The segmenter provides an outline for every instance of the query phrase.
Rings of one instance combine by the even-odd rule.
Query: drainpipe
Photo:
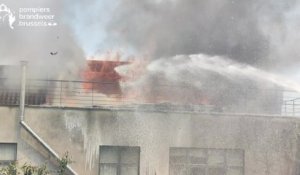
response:
[[[20,100],[19,112],[20,118],[20,125],[34,138],[48,151],[52,154],[55,158],[60,159],[59,155],[40,137],[28,126],[24,120],[25,108],[25,102],[26,90],[27,64],[29,62],[25,61],[21,61],[21,72],[22,70],[21,77],[21,81]],[[79,175],[68,165],[67,164],[67,169],[74,175]],[[19,132],[19,136],[20,138],[20,134]]]
[[[26,88],[27,66],[27,61],[21,61],[21,82],[20,99],[20,106],[19,110],[20,116],[20,121],[23,121],[24,120],[25,106],[25,102]]]
[[[60,159],[59,155],[48,145],[45,141],[34,132],[32,128],[29,127],[26,123],[27,122],[21,121],[21,123],[20,123],[27,132],[34,138],[48,151],[57,159]],[[78,175],[77,172],[75,172],[68,164],[67,167],[68,171],[69,171],[74,175]]]

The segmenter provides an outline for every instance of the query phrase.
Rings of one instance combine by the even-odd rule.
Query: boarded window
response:
[[[244,175],[244,151],[237,149],[212,149],[190,148],[170,148],[170,175]]]
[[[138,175],[139,173],[139,166],[140,152],[140,148],[138,147],[115,146],[114,146],[100,146],[100,164],[99,169],[100,175]]]

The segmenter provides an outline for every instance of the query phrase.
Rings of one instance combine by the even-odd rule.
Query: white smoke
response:
[[[300,84],[293,81],[283,76],[282,76],[268,72],[262,70],[246,64],[242,64],[235,61],[217,56],[209,56],[200,54],[198,55],[191,55],[187,56],[183,55],[176,56],[169,59],[162,59],[156,60],[149,64],[148,69],[150,73],[162,73],[167,79],[173,81],[180,82],[187,81],[182,77],[179,76],[185,73],[183,72],[188,72],[188,76],[191,82],[194,86],[199,87],[199,83],[201,75],[206,71],[215,73],[232,81],[238,81],[242,79],[249,79],[253,81],[263,82],[268,83],[272,83],[283,88],[300,92]],[[201,89],[201,83],[200,86]]]

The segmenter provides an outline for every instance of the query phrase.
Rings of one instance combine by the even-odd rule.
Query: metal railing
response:
[[[120,105],[131,104],[137,102],[132,98],[124,97],[122,94],[120,85],[116,82],[98,82],[78,81],[56,80],[46,80],[28,79],[26,85],[26,90],[25,105],[36,106],[44,106],[67,107],[96,107],[103,106]],[[10,106],[19,105],[20,97],[20,87],[19,80],[12,81],[6,82],[8,80],[0,77],[0,105]]]
[[[283,109],[282,114],[288,116],[300,116],[300,97],[296,98],[290,100],[287,100],[283,102]]]
[[[269,114],[291,116],[300,116],[300,94],[292,91],[285,91],[281,89],[271,89],[241,88],[233,89],[220,93],[211,93],[209,90],[201,92],[193,91],[187,86],[155,85],[152,89],[146,88],[139,91],[149,95],[146,100],[137,96],[122,93],[120,85],[116,82],[97,82],[77,81],[55,80],[45,80],[27,79],[25,105],[30,106],[61,107],[89,108],[112,107],[128,107],[137,106],[145,108],[161,110],[166,109],[170,110],[216,112],[262,114]],[[14,81],[0,78],[0,106],[12,106],[19,105],[20,91],[20,85],[18,80]],[[218,97],[214,99],[210,99],[210,103],[205,103],[206,93],[210,92],[207,96],[213,95]],[[162,98],[161,94],[169,94]]]
[[[114,105],[128,103],[130,99],[124,99],[117,84],[113,82],[96,82],[76,81],[54,80],[30,80],[27,85],[26,104],[29,105],[46,105],[62,107],[93,107],[109,105]]]

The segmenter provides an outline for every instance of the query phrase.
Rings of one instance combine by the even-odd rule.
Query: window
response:
[[[244,175],[244,151],[237,149],[211,149],[189,148],[170,148],[170,175]]]
[[[100,146],[100,162],[99,171],[100,175],[139,175],[139,168],[140,152],[140,148],[138,147],[115,146]]]
[[[15,143],[0,143],[0,167],[4,165],[6,165],[12,162],[16,161],[17,155],[17,144]]]

